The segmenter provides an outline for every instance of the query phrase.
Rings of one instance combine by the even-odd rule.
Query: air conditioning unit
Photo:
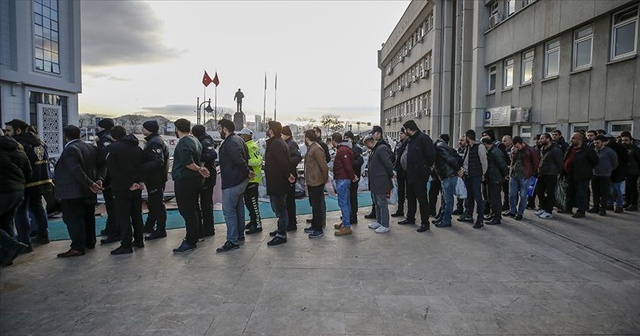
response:
[[[420,77],[422,78],[426,78],[427,77],[425,69],[424,71],[423,69],[420,73]]]
[[[530,123],[530,110],[527,108],[520,107],[516,108],[512,108],[511,111],[511,122],[514,123]]]
[[[502,21],[502,14],[500,13],[496,13],[490,17],[490,27],[493,27]]]

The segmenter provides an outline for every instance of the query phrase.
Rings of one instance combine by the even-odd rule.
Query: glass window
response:
[[[504,75],[503,86],[504,88],[508,88],[512,87],[513,83],[513,73],[514,61],[512,58],[504,61]]]
[[[60,74],[59,57],[58,53],[59,48],[58,33],[58,1],[52,1],[33,0],[34,16],[34,34],[33,43],[35,63],[36,70],[57,74]]]
[[[544,78],[555,76],[559,74],[560,47],[560,42],[556,40],[546,43],[545,48],[544,73]]]
[[[498,2],[499,1],[495,0],[490,5],[491,16],[498,14]]]
[[[612,30],[612,35],[611,58],[615,59],[635,54],[637,43],[637,36],[638,8],[636,7],[629,10],[614,15]]]
[[[574,69],[578,69],[591,66],[592,50],[593,32],[593,28],[590,26],[575,31],[574,34],[573,66]]]
[[[515,0],[507,0],[505,3],[506,8],[506,12],[507,16],[509,16],[515,13]]]
[[[533,72],[534,54],[534,50],[531,50],[523,53],[522,59],[521,82],[523,84],[532,83]]]
[[[497,67],[494,65],[489,68],[489,82],[488,84],[489,92],[491,92],[495,91],[496,87],[496,71]]]

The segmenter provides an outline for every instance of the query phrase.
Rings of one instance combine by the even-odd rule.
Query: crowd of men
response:
[[[629,132],[622,132],[618,140],[601,130],[573,133],[568,144],[559,130],[538,135],[532,147],[520,136],[505,136],[498,141],[493,130],[485,130],[478,139],[474,130],[467,130],[453,149],[449,134],[441,134],[435,142],[410,119],[403,124],[399,141],[393,150],[383,138],[383,129],[377,125],[360,143],[351,131],[331,134],[328,138],[335,152],[333,159],[318,127],[305,132],[304,178],[312,214],[304,231],[311,238],[323,237],[326,227],[325,189],[329,181],[330,161],[342,220],[334,226],[334,236],[353,235],[352,225],[357,224],[359,179],[366,174],[373,204],[371,212],[363,217],[375,220],[367,226],[381,234],[390,232],[390,217],[404,217],[398,225],[415,225],[419,211],[420,225],[417,232],[429,231],[432,223],[437,227],[452,227],[452,215],[458,215],[458,221],[472,223],[475,230],[487,225],[500,225],[504,216],[522,220],[526,208],[535,209],[535,215],[543,219],[552,219],[554,208],[580,219],[590,212],[605,217],[608,209],[619,213],[638,210],[638,178],[640,174],[640,147]],[[33,252],[33,244],[49,244],[47,214],[41,198],[53,189],[71,240],[70,250],[57,255],[61,258],[81,256],[96,245],[94,212],[98,193],[102,193],[108,215],[101,244],[120,243],[110,254],[129,254],[149,241],[166,237],[167,214],[164,204],[164,191],[168,175],[169,152],[159,132],[159,124],[153,120],[143,123],[144,149],[140,146],[138,138],[108,118],[100,120],[97,145],[80,140],[80,128],[71,124],[64,128],[64,149],[55,166],[55,174],[51,174],[46,144],[38,138],[36,130],[20,119],[9,121],[0,141],[0,263],[8,266],[19,254]],[[175,125],[178,141],[173,157],[172,176],[178,210],[185,222],[185,238],[173,252],[180,253],[195,249],[200,241],[215,234],[213,215],[213,190],[219,168],[222,193],[222,207],[226,228],[226,242],[215,251],[224,252],[238,249],[245,236],[263,232],[257,193],[264,171],[266,191],[278,223],[267,246],[287,244],[287,233],[297,230],[295,191],[299,164],[303,158],[289,128],[276,121],[268,122],[266,150],[263,158],[250,130],[245,128],[236,133],[234,122],[224,119],[217,122],[222,142],[217,152],[213,140],[202,125],[192,126],[187,119],[177,119]],[[387,205],[396,178],[399,206],[391,215]],[[148,215],[145,223],[142,214],[142,192],[146,188]],[[468,196],[454,201],[462,182]],[[369,153],[366,167],[363,158],[363,146]],[[245,224],[245,205],[250,220]]]

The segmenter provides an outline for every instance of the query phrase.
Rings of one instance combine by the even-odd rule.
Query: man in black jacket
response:
[[[452,227],[451,223],[455,191],[458,178],[463,176],[463,171],[460,163],[461,159],[456,151],[448,145],[449,137],[447,134],[442,134],[436,142],[436,148],[435,169],[441,181],[443,194],[442,200],[444,204],[444,208],[441,216],[437,222],[435,223],[436,227]]]
[[[410,120],[402,124],[409,138],[406,149],[407,153],[407,184],[408,211],[406,219],[398,224],[415,224],[416,205],[415,200],[419,202],[420,206],[421,226],[417,231],[424,232],[430,229],[430,224],[429,220],[430,210],[426,186],[432,166],[435,160],[435,148],[431,138],[420,130],[414,120]]]
[[[576,132],[570,137],[571,145],[566,152],[564,158],[563,168],[560,177],[566,177],[568,181],[567,194],[567,205],[566,212],[571,213],[574,206],[578,208],[576,212],[572,217],[575,218],[583,218],[588,207],[588,201],[587,194],[588,186],[593,174],[593,168],[598,165],[599,160],[595,151],[587,146],[584,138],[580,133]]]
[[[502,204],[500,195],[502,187],[506,178],[509,176],[509,164],[508,164],[504,154],[498,147],[490,137],[486,136],[481,139],[481,141],[487,151],[487,169],[485,177],[487,184],[487,191],[494,216],[494,218],[484,223],[490,225],[497,225],[501,224],[501,216]]]
[[[283,244],[287,242],[287,230],[289,218],[287,211],[286,198],[289,188],[289,184],[295,181],[289,162],[289,152],[287,144],[282,139],[281,135],[282,127],[280,123],[276,121],[270,121],[268,124],[267,135],[269,138],[266,145],[265,160],[265,173],[267,193],[270,198],[270,203],[272,208],[278,219],[278,225],[276,230],[269,234],[274,237],[267,245],[272,246]]]
[[[535,194],[538,195],[540,205],[538,210],[534,214],[543,219],[547,219],[552,217],[552,213],[555,201],[555,193],[559,175],[562,169],[563,161],[563,156],[562,151],[558,145],[553,142],[550,133],[545,133],[540,136],[540,142],[542,147],[540,164],[538,170],[538,177]]]
[[[350,131],[346,131],[343,136],[345,140],[349,140],[352,144],[352,148],[354,156],[353,167],[355,174],[359,179],[361,175],[361,171],[364,161],[362,154],[363,152],[361,147],[356,143],[354,134]],[[355,182],[352,182],[350,188],[350,200],[351,210],[350,214],[351,218],[350,223],[353,224],[357,224],[358,196],[358,191],[359,181]]]
[[[103,183],[103,198],[104,198],[107,217],[105,229],[101,233],[102,235],[107,237],[101,240],[101,244],[107,244],[120,241],[120,229],[117,225],[116,212],[113,200],[113,194],[110,185],[110,174],[107,168]],[[106,158],[109,146],[115,141],[110,134],[111,128],[114,128],[114,120],[110,118],[104,118],[98,122],[98,128],[99,132],[97,133],[98,165],[106,167]]]
[[[98,173],[98,152],[95,146],[83,142],[80,138],[80,129],[74,125],[70,125],[64,128],[65,147],[55,167],[55,197],[61,201],[63,220],[67,227],[71,241],[71,248],[66,252],[57,255],[60,259],[85,255],[85,249],[93,249],[96,243],[95,230],[95,206],[97,202],[96,193],[102,189],[102,180]]]
[[[152,240],[166,237],[166,222],[167,218],[166,209],[164,203],[164,193],[166,182],[168,178],[168,171],[169,151],[162,137],[158,134],[159,126],[156,120],[152,120],[144,122],[142,132],[145,137],[146,143],[143,153],[144,158],[142,168],[144,175],[144,180],[147,191],[147,201],[148,213],[145,225],[145,232],[150,233],[145,239]]]
[[[144,248],[143,235],[144,227],[142,217],[142,209],[141,192],[144,187],[142,170],[143,158],[143,152],[139,145],[139,140],[132,134],[127,135],[125,129],[121,126],[114,126],[110,133],[115,142],[110,145],[109,152],[106,159],[107,167],[111,175],[111,186],[113,193],[115,208],[118,213],[117,219],[121,232],[121,245],[110,253],[114,255],[133,253],[132,246]]]
[[[482,197],[481,187],[484,176],[487,170],[487,159],[486,148],[480,145],[476,140],[476,134],[474,130],[470,129],[465,132],[467,144],[463,160],[463,167],[465,171],[464,175],[465,184],[468,192],[468,196],[465,202],[465,213],[457,219],[460,221],[473,223],[473,211],[475,206],[477,206],[477,217],[473,227],[477,229],[483,227],[484,203]]]
[[[199,237],[201,239],[215,235],[213,211],[213,189],[215,185],[217,176],[215,164],[217,157],[217,153],[215,150],[213,139],[209,134],[207,134],[203,125],[195,125],[192,129],[192,133],[200,142],[202,147],[201,158],[201,165],[207,168],[211,175],[205,179],[199,195],[199,202],[197,208],[200,226]]]
[[[625,211],[638,211],[638,180],[640,173],[640,148],[634,144],[634,140],[628,131],[621,132],[622,142],[627,151],[629,162],[628,171],[625,188],[626,192],[625,196],[626,198],[626,204]]]
[[[615,203],[615,213],[624,213],[624,208],[623,204],[624,198],[622,192],[622,186],[627,178],[629,165],[629,157],[627,150],[623,144],[616,142],[616,139],[612,135],[608,134],[607,139],[608,139],[607,146],[613,150],[616,154],[618,159],[618,166],[611,172],[611,186],[613,190],[614,198],[609,197],[609,208],[613,208],[613,203]]]
[[[284,126],[282,129],[282,138],[288,146],[289,152],[289,157],[290,171],[294,178],[294,182],[290,183],[289,191],[288,191],[286,199],[287,207],[287,211],[289,219],[288,224],[287,231],[293,231],[297,230],[297,226],[295,190],[295,182],[297,178],[297,166],[303,160],[297,143],[293,140],[291,131],[289,126]]]
[[[401,128],[400,133],[400,141],[396,144],[395,151],[394,150],[395,156],[394,169],[396,176],[398,192],[398,204],[397,209],[395,213],[391,214],[391,217],[403,217],[405,214],[404,209],[404,205],[406,197],[406,172],[404,167],[406,167],[406,158],[405,152],[408,141],[408,137],[405,132],[405,128]]]

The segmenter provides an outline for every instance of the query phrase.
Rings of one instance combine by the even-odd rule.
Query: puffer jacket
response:
[[[248,140],[250,141],[245,142],[248,150],[248,166],[252,169],[254,173],[254,177],[248,182],[252,183],[261,183],[262,179],[262,171],[263,159],[258,146],[253,139]]]
[[[107,167],[111,175],[111,189],[124,191],[128,190],[135,183],[143,182],[143,173],[142,169],[143,161],[143,151],[139,146],[139,141],[133,134],[129,134],[109,145],[109,152],[106,158]]]
[[[487,152],[488,167],[485,175],[488,182],[491,183],[501,183],[505,181],[505,177],[508,176],[509,172],[508,164],[505,159],[504,153],[496,146],[494,144]]]
[[[342,179],[355,180],[355,173],[353,167],[353,152],[351,148],[351,142],[347,140],[339,143],[337,147],[337,151],[335,156],[333,169],[334,175],[334,180]]]
[[[519,150],[515,148],[512,153],[511,162],[511,173],[513,175],[515,166],[517,160],[521,157],[522,163],[522,167],[525,179],[531,178],[537,170],[536,168],[539,167],[539,157],[537,152],[529,146],[527,144],[523,144],[523,148]]]
[[[24,190],[27,176],[31,176],[32,172],[31,166],[28,158],[26,154],[21,148],[18,142],[12,138],[7,136],[0,136],[0,193],[9,193],[22,191]]]
[[[47,145],[43,142],[34,134],[30,132],[26,132],[15,136],[14,139],[21,144],[29,159],[32,170],[32,174],[26,177],[26,187],[30,192],[38,194],[43,194],[53,189],[53,185],[52,174],[49,165],[49,158]]]
[[[542,154],[538,170],[538,174],[547,176],[549,175],[553,176],[557,176],[562,171],[563,157],[562,150],[556,143],[552,143],[548,148],[542,148]]]
[[[456,176],[461,167],[460,166],[458,160],[459,155],[457,153],[454,149],[448,146],[445,142],[438,140],[436,144],[435,170],[439,177],[442,180]]]
[[[164,186],[168,178],[168,171],[169,151],[164,141],[160,135],[156,133],[153,133],[145,138],[146,144],[143,151],[144,157],[142,169],[144,173],[144,181],[148,188],[152,189]]]

